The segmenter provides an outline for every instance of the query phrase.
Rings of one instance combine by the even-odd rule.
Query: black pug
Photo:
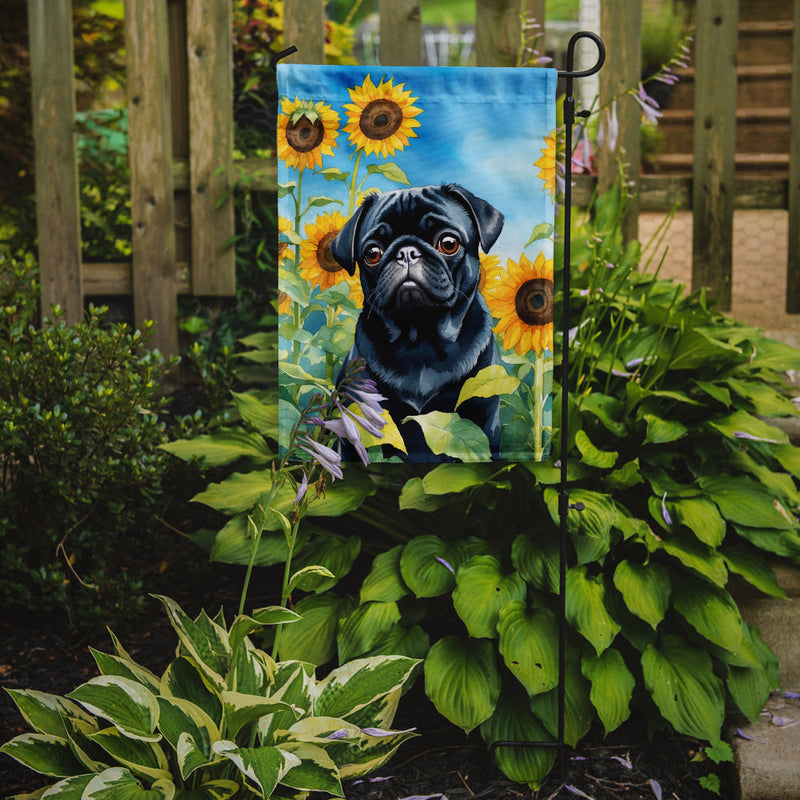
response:
[[[415,421],[402,422],[408,416],[434,411],[453,412],[463,381],[498,360],[490,313],[478,288],[480,274],[479,247],[487,253],[502,231],[504,216],[492,205],[456,184],[403,189],[368,196],[329,245],[332,256],[352,276],[358,264],[364,299],[348,361],[362,356],[368,373],[388,400],[384,404],[399,427],[411,461],[452,460],[433,454],[426,444],[421,428]],[[494,459],[500,452],[499,400],[494,398],[472,398],[458,407],[459,415],[478,424],[487,435]]]

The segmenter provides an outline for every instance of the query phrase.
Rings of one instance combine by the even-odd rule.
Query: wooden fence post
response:
[[[496,66],[503,67],[516,66],[520,56],[520,46],[523,36],[522,26],[524,20],[534,16],[544,29],[545,0],[476,0],[476,56],[478,66]],[[539,44],[540,54],[544,54],[542,48],[543,38]]]
[[[794,2],[794,25],[792,49],[793,57],[791,99],[790,168],[788,190],[789,226],[788,249],[787,280],[786,311],[792,314],[800,313],[800,3]]]
[[[380,41],[379,58],[382,65],[418,66],[422,64],[422,34],[420,0],[379,0],[379,21]]]
[[[230,0],[187,0],[187,48],[189,71],[190,158],[189,162],[192,230],[192,293],[196,295],[234,295],[236,290],[235,271],[235,252],[230,243],[234,233],[233,174],[233,70],[232,47],[232,5]]]
[[[64,310],[64,319],[69,324],[78,323],[83,318],[83,298],[81,276],[80,213],[76,138],[74,125],[75,117],[73,30],[71,0],[29,0],[29,41],[32,88],[33,133],[35,144],[35,182],[42,317],[50,316],[50,305],[60,305]]]
[[[733,212],[735,197],[735,155],[738,17],[738,0],[697,0],[696,13],[693,189],[693,246],[692,289],[707,287],[720,297],[720,310],[729,310],[731,306],[733,239]]]
[[[132,272],[135,320],[138,326],[148,319],[158,321],[153,340],[153,345],[166,354],[176,354],[178,350],[176,295],[175,210],[173,191],[172,153],[167,8],[165,0],[126,0],[125,19],[127,61],[131,186],[131,206],[133,229],[133,261]]]
[[[324,5],[324,0],[285,0],[284,7],[284,42],[286,47],[293,45],[298,48],[298,52],[285,60],[298,63],[313,64],[324,64],[324,40],[325,36],[324,25],[325,18]]]
[[[641,77],[641,48],[642,4],[637,0],[606,0],[601,6],[601,31],[607,54],[605,65],[599,74],[600,95],[599,101],[603,116],[601,120],[607,132],[611,108],[604,108],[616,98],[616,111],[619,127],[614,149],[609,148],[608,135],[598,155],[599,191],[604,192],[611,188],[619,175],[619,162],[623,164],[623,180],[631,184],[633,195],[628,211],[622,221],[623,239],[628,241],[638,238],[638,220],[640,208],[639,179],[641,152],[640,140],[641,108],[636,99],[626,92],[639,85]]]

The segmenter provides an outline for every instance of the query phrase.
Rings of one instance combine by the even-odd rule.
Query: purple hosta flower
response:
[[[294,504],[296,505],[300,503],[305,495],[308,487],[308,479],[307,475],[305,471],[303,471],[302,476],[296,495],[294,499]]]
[[[340,439],[348,440],[356,451],[361,460],[365,465],[369,464],[369,458],[364,445],[361,440],[359,430],[355,422],[356,416],[352,414],[342,407],[337,401],[337,405],[341,413],[341,417],[334,419],[320,421],[321,426],[333,433]]]
[[[361,728],[361,732],[369,736],[381,738],[393,736],[398,734],[411,733],[417,730],[413,728],[400,731],[394,730],[388,730],[372,727],[368,727],[364,728]]]
[[[443,558],[435,555],[435,560],[440,563],[448,570],[455,575],[455,570],[449,562]]]
[[[627,769],[631,770],[633,766],[629,758],[625,758],[618,756],[612,756],[610,760],[614,760],[618,762]]]
[[[311,455],[314,460],[318,463],[334,478],[342,478],[343,474],[341,468],[341,456],[334,450],[314,440],[308,436],[298,438],[300,448]]]
[[[791,691],[786,691],[782,693],[782,697],[789,699],[800,699],[800,693]]]
[[[750,736],[746,733],[740,728],[736,728],[735,731],[736,735],[745,740],[750,741],[756,741]]]
[[[662,788],[659,782],[654,779],[650,779],[648,782],[650,786],[652,792],[656,799],[657,800],[662,800],[663,794]]]
[[[353,786],[365,783],[375,783],[384,782],[390,780],[394,778],[394,776],[387,776],[383,777],[379,776],[354,780],[352,783]]]
[[[578,797],[584,798],[587,800],[596,800],[593,796],[587,794],[580,789],[572,785],[566,784],[564,787],[567,791],[574,795]]]
[[[608,150],[612,152],[616,150],[619,133],[619,124],[617,114],[616,100],[615,99],[605,114],[601,116],[600,124],[598,128],[598,146],[601,148],[605,146]]]
[[[593,158],[592,146],[588,135],[585,130],[584,126],[579,126],[577,137],[577,143],[573,151],[572,158],[572,162],[573,170],[580,172],[590,172]]]
[[[755,435],[742,431],[734,431],[734,437],[739,439],[743,439],[761,442],[774,444],[778,444],[777,440],[767,438],[759,437]]]
[[[324,738],[330,740],[335,740],[349,738],[349,734],[348,730],[344,729],[340,729],[333,732]]]
[[[666,504],[667,492],[665,491],[662,497],[662,516],[666,525],[671,526],[673,525],[673,521],[671,515],[667,509]]]
[[[651,97],[647,93],[641,82],[637,92],[633,94],[634,99],[638,102],[642,109],[646,122],[656,125],[659,119],[662,115],[657,102]]]

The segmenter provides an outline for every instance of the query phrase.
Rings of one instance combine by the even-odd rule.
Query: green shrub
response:
[[[362,776],[380,767],[413,732],[390,730],[402,690],[419,663],[405,658],[361,659],[318,679],[312,665],[291,661],[277,662],[252,644],[248,635],[267,625],[285,625],[297,621],[297,614],[279,606],[255,610],[252,616],[239,615],[228,629],[221,613],[212,619],[204,612],[191,620],[172,599],[161,597],[180,644],[175,658],[160,677],[134,661],[114,637],[115,655],[92,651],[101,673],[63,697],[32,690],[8,690],[32,731],[6,742],[0,750],[51,780],[48,798],[141,798],[185,800],[222,800],[247,797],[305,798],[313,791],[343,798],[342,779]]]
[[[165,424],[158,418],[164,402],[156,399],[161,376],[167,365],[161,354],[146,347],[147,335],[123,325],[104,326],[104,309],[90,308],[84,322],[66,326],[58,309],[54,309],[54,319],[36,327],[37,301],[32,259],[0,259],[0,473],[0,490],[2,494],[0,556],[4,567],[0,581],[0,606],[47,610],[73,605],[75,613],[123,601],[125,582],[134,583],[126,589],[142,596],[135,578],[115,569],[114,553],[124,551],[127,537],[147,531],[166,463],[157,446],[165,440]],[[72,591],[78,582],[91,586],[97,591]]]

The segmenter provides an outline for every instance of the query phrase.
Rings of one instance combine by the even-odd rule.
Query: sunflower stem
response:
[[[355,162],[352,174],[349,196],[348,218],[353,214],[355,207],[356,196],[357,178],[358,172],[363,154],[363,150],[359,150]]]

